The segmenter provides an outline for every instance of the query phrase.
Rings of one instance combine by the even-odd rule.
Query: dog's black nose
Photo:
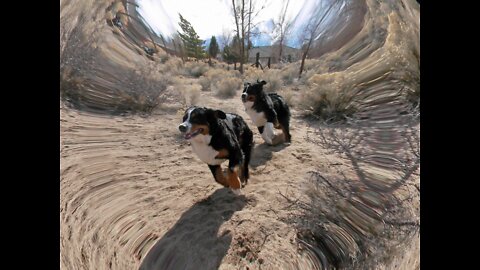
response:
[[[241,96],[242,101],[245,101],[247,96],[246,92],[245,94],[244,92]]]
[[[187,131],[187,127],[183,125],[180,125],[179,128],[180,132],[186,132]]]

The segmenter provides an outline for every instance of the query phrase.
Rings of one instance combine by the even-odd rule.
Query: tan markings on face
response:
[[[230,188],[235,189],[240,189],[241,187],[241,183],[237,173],[239,169],[239,166],[236,166],[233,171],[227,170],[227,180]]]
[[[227,149],[221,149],[216,157],[217,158],[221,159],[224,158],[228,158],[229,153]]]
[[[255,102],[255,95],[247,95],[247,99],[246,100],[251,102]]]
[[[196,124],[192,124],[192,127],[190,132],[192,133],[201,128],[204,130],[199,134],[208,135],[209,133],[209,129],[207,125]]]
[[[228,184],[228,182],[224,175],[222,170],[220,166],[215,170],[215,177],[214,177],[216,181],[217,182],[225,187],[229,187]]]

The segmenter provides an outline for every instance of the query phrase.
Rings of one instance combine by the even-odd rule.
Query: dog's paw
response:
[[[233,193],[238,196],[242,194],[241,189],[231,189],[232,193]]]

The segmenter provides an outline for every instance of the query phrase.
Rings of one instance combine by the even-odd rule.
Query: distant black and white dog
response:
[[[216,181],[226,187],[230,187],[233,191],[238,192],[242,185],[247,184],[249,176],[249,171],[248,167],[254,142],[253,141],[253,134],[241,116],[227,112],[227,114],[220,110],[214,110],[207,108],[194,106],[186,110],[183,119],[183,123],[179,125],[179,130],[184,134],[184,138],[191,143],[193,150],[202,161],[207,163]],[[224,176],[221,166],[221,164],[227,160],[229,161],[227,172],[227,177]]]
[[[246,83],[241,97],[247,114],[248,114],[254,124],[258,129],[265,142],[271,145],[276,144],[275,140],[276,136],[274,128],[281,129],[285,137],[285,142],[291,142],[291,137],[289,129],[289,125],[291,114],[288,106],[283,98],[279,95],[275,93],[266,93],[263,89],[263,85],[265,85],[266,81],[259,82],[258,79],[256,84]]]

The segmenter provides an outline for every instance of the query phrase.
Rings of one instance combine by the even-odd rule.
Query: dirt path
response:
[[[299,264],[308,268],[308,260],[299,255],[295,242],[295,232],[292,226],[280,221],[289,214],[289,203],[282,195],[295,199],[306,193],[302,187],[308,171],[317,168],[327,171],[332,164],[338,166],[342,161],[326,153],[324,149],[306,140],[309,129],[297,116],[294,110],[291,125],[293,143],[289,146],[266,146],[254,128],[256,144],[251,163],[251,178],[241,197],[237,197],[214,181],[207,166],[192,153],[191,148],[181,137],[177,128],[183,114],[183,108],[174,113],[157,113],[147,118],[137,117],[105,117],[61,109],[61,269],[138,269],[142,263],[146,266],[155,266],[159,269],[198,269],[199,264],[204,269],[264,269],[297,268]],[[242,115],[252,127],[240,101],[240,91],[234,99],[218,99],[203,91],[199,105],[222,109]]]

